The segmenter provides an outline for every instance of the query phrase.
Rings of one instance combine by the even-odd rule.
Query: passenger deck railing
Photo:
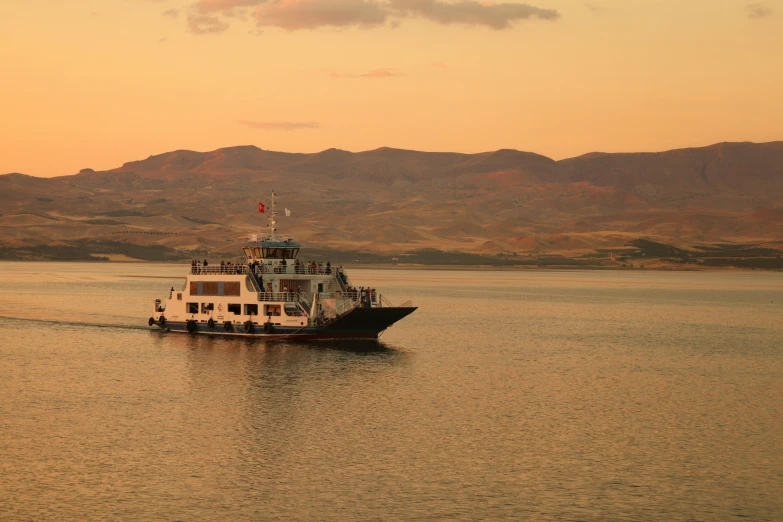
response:
[[[275,264],[271,265],[266,263],[259,265],[258,270],[262,273],[293,275],[331,275],[335,274],[335,270],[332,266],[318,265],[313,262],[301,264],[295,264],[292,262],[288,262],[284,265],[280,264]]]
[[[342,300],[335,303],[335,307],[333,307],[326,302],[319,301],[319,305],[327,324],[332,321],[358,306],[358,302]]]
[[[219,265],[215,266],[192,266],[190,273],[193,275],[245,275],[249,273],[249,268],[245,265],[224,265],[222,266]]]
[[[337,275],[337,269],[333,267],[313,262],[298,264],[288,261],[286,265],[265,263],[254,266],[254,273],[261,274],[304,275]],[[234,265],[225,265],[191,266],[191,274],[198,275],[242,275],[250,273],[250,268],[246,265],[236,264]],[[340,289],[345,291],[347,278],[344,273],[337,276]]]
[[[297,292],[258,292],[258,301],[267,302],[297,302]]]

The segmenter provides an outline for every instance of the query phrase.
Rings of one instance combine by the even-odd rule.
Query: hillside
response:
[[[503,150],[478,154],[434,153],[385,148],[356,153],[333,149],[314,154],[293,154],[267,151],[251,146],[231,147],[210,152],[176,151],[154,156],[101,173],[86,169],[77,174],[46,179],[16,174],[0,175],[0,245],[14,248],[106,242],[168,249],[236,253],[237,243],[263,227],[263,216],[256,211],[258,200],[273,189],[293,215],[281,218],[281,228],[312,248],[391,253],[427,248],[485,254],[510,253],[522,254],[553,253],[574,256],[595,253],[596,249],[618,248],[641,236],[683,248],[725,243],[770,244],[783,240],[783,142],[767,143],[728,143],[656,153],[590,154],[558,162],[530,152]]]

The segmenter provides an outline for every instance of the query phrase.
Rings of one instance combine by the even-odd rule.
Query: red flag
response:
[[[265,211],[265,205],[263,203],[259,203],[259,208],[258,206],[259,212],[264,213]]]

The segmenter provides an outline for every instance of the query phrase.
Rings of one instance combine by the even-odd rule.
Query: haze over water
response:
[[[145,326],[154,299],[181,285],[185,266],[134,264],[1,263],[0,280],[0,519],[332,520],[419,519],[642,520],[780,520],[783,514],[783,280],[779,272],[657,272],[349,270],[354,285],[375,287],[395,303],[411,299],[420,309],[387,331],[379,344],[298,344],[164,334]]]

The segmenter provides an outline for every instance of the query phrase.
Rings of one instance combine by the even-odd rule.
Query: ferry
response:
[[[168,300],[155,299],[149,327],[156,326],[168,332],[195,334],[305,340],[318,339],[377,339],[387,328],[416,310],[410,301],[396,306],[373,288],[355,288],[345,270],[328,262],[303,261],[298,256],[301,246],[290,236],[277,236],[276,196],[273,191],[268,207],[259,203],[259,211],[267,213],[267,230],[263,236],[252,236],[242,247],[242,262],[213,264],[193,261],[182,290],[171,289]]]

